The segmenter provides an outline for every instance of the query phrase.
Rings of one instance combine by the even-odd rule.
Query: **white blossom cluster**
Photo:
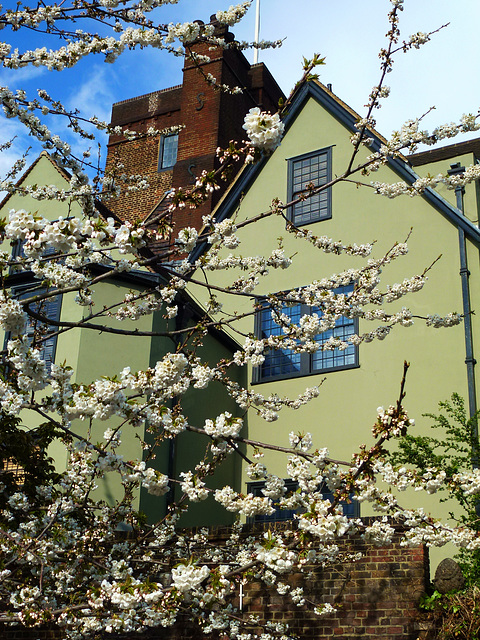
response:
[[[111,248],[115,248],[121,253],[125,254],[144,246],[147,235],[146,229],[142,225],[135,226],[131,223],[127,222],[117,227],[113,218],[107,218],[106,222],[87,219],[83,221],[73,217],[51,222],[47,219],[23,210],[16,210],[12,209],[9,213],[9,221],[5,228],[5,237],[12,241],[21,241],[24,254],[28,257],[39,260],[49,249],[62,254],[81,251],[85,254],[98,254],[98,249],[93,242],[96,241],[102,245],[110,244]]]
[[[398,130],[393,133],[391,139],[381,146],[380,151],[373,154],[368,158],[368,166],[364,168],[363,173],[367,174],[372,171],[376,171],[381,165],[386,163],[388,157],[398,157],[403,150],[407,149],[413,153],[419,144],[433,145],[444,139],[452,138],[460,134],[480,129],[479,114],[467,113],[461,117],[459,123],[447,123],[436,128],[431,132],[420,129],[421,119],[417,118],[408,121]],[[376,182],[371,183],[379,194],[392,198],[405,194],[413,196],[422,194],[426,188],[434,188],[439,184],[445,184],[450,190],[456,186],[468,184],[478,178],[478,164],[467,167],[464,173],[450,176],[448,173],[419,178],[410,186],[403,182],[391,184]],[[427,34],[418,34],[417,44]],[[412,36],[412,42],[407,45],[413,47],[416,36]]]
[[[416,423],[413,419],[409,419],[406,413],[398,414],[397,409],[394,405],[390,405],[387,410],[382,407],[377,407],[377,420],[376,424],[372,430],[374,436],[378,435],[378,433],[384,433],[391,429],[392,435],[397,436],[403,435],[403,432],[410,426],[412,426]]]
[[[384,517],[380,520],[378,520],[366,528],[364,535],[365,541],[373,544],[377,546],[388,546],[392,541],[395,530],[388,522],[388,518]]]
[[[307,514],[299,516],[298,521],[298,528],[309,533],[323,543],[333,542],[336,538],[344,536],[350,531],[356,528],[353,521],[344,516],[341,508],[338,508],[329,513],[331,505],[329,500],[316,502],[312,510]]]
[[[40,280],[48,283],[57,289],[63,289],[68,287],[81,288],[87,281],[86,275],[59,263],[49,262],[42,262],[36,261],[31,264],[31,269],[35,276]]]
[[[261,393],[240,387],[239,384],[229,383],[229,392],[241,409],[245,410],[249,408],[253,408],[268,422],[274,422],[278,417],[278,412],[283,408],[287,407],[291,409],[296,410],[311,401],[319,395],[319,387],[314,387],[308,388],[296,398],[282,398],[276,394],[272,394],[266,397]],[[237,352],[234,354],[235,362],[240,361],[243,365],[246,362],[241,360],[242,352]]]
[[[311,433],[297,433],[291,432],[289,435],[290,446],[293,448],[297,448],[303,451],[308,451],[312,448],[313,444],[312,437]]]
[[[47,384],[47,369],[45,361],[41,356],[41,352],[39,350],[29,346],[26,336],[8,341],[7,347],[9,364],[14,367],[18,374],[17,381],[19,389],[22,393],[44,389]]]
[[[222,24],[233,26],[238,22],[239,22],[251,5],[252,0],[248,0],[238,5],[232,5],[225,11],[217,11],[216,16],[217,20]]]
[[[215,421],[209,419],[206,421],[204,429],[207,434],[208,435],[215,439],[226,439],[238,436],[243,425],[242,419],[232,416],[232,414],[225,412],[218,416]]]
[[[262,112],[259,107],[255,107],[250,110],[245,119],[243,127],[247,134],[249,139],[254,147],[267,152],[271,152],[280,144],[284,130],[284,124],[282,123],[278,114],[270,114],[266,112]]]
[[[298,561],[297,554],[287,549],[283,543],[279,536],[273,536],[267,532],[264,536],[264,540],[257,544],[256,549],[256,555],[257,559],[271,569],[280,574],[290,572],[296,565]]]
[[[197,567],[193,565],[180,565],[172,569],[172,578],[175,588],[182,592],[193,590],[197,589],[200,585],[208,576],[210,572],[207,566]]]
[[[422,32],[418,32],[416,33],[411,35],[407,43],[417,49],[419,49],[423,44],[427,43],[430,39],[430,34],[429,34]]]
[[[274,511],[271,500],[266,497],[254,496],[251,494],[244,495],[237,492],[229,486],[226,486],[221,489],[216,490],[214,496],[215,500],[220,504],[228,511],[238,513],[247,517],[252,517],[256,515],[272,515]]]
[[[272,474],[268,474],[266,478],[265,485],[261,492],[267,497],[274,500],[278,500],[284,496],[286,492],[285,481],[281,478]]]
[[[192,251],[196,244],[198,237],[198,233],[196,229],[192,227],[188,227],[181,230],[176,238],[176,242],[184,248],[186,252]]]
[[[209,244],[217,244],[221,243],[226,247],[230,249],[236,248],[240,242],[237,236],[235,235],[237,230],[235,225],[232,219],[228,218],[221,222],[212,224],[212,229],[208,237]],[[204,221],[208,223],[209,219],[205,217]]]
[[[319,607],[314,607],[314,613],[319,616],[323,616],[333,614],[337,612],[337,609],[330,604],[330,603],[326,603]]]
[[[125,297],[122,304],[115,313],[115,318],[120,321],[128,319],[131,320],[137,320],[144,315],[148,315],[159,309],[163,306],[164,302],[161,297],[155,294],[142,295],[134,292],[130,292]]]
[[[364,244],[360,245],[354,244],[350,245],[346,245],[339,241],[335,241],[327,236],[315,236],[310,229],[295,228],[292,232],[296,237],[303,239],[309,242],[314,246],[320,249],[326,253],[332,253],[338,255],[345,252],[348,255],[358,255],[362,257],[366,257],[370,255],[373,248],[371,244]]]
[[[167,476],[158,472],[151,468],[145,470],[144,476],[142,480],[142,486],[151,494],[157,496],[164,495],[168,491],[169,487],[169,480]]]
[[[431,326],[435,328],[457,326],[464,318],[459,314],[455,312],[452,312],[443,317],[442,317],[437,314],[430,315],[427,317],[426,324],[427,326]]]
[[[480,542],[474,531],[467,529],[456,529],[436,522],[430,523],[423,513],[423,519],[421,510],[411,512],[408,512],[408,517],[405,521],[411,528],[406,532],[404,546],[408,545],[412,546],[424,544],[430,547],[441,547],[449,543],[451,543],[460,548],[464,548],[468,550],[475,550],[480,548]],[[417,521],[417,526],[412,524]]]
[[[183,492],[187,494],[190,501],[195,502],[199,502],[205,500],[208,496],[208,490],[203,482],[190,471],[186,472],[181,472],[180,476],[182,479],[180,486]]]
[[[432,494],[438,492],[445,485],[446,475],[445,471],[439,471],[433,468],[428,468],[422,476],[422,482],[419,488],[426,491],[427,493]]]
[[[75,39],[56,50],[48,50],[44,47],[33,50],[27,50],[21,54],[18,50],[10,51],[8,56],[4,56],[3,61],[4,66],[11,69],[18,69],[28,65],[39,66],[44,66],[49,70],[54,70],[58,71],[75,66],[81,59],[93,54],[103,54],[105,62],[112,63],[127,49],[149,46],[160,49],[167,49],[177,40],[186,45],[192,43],[200,37],[208,37],[213,35],[213,25],[201,25],[197,22],[186,22],[184,23],[170,24],[163,28],[149,28],[128,26],[124,28],[120,26],[117,37],[94,34],[90,34],[77,30]],[[29,12],[18,11],[15,20],[25,22]],[[236,9],[232,8],[230,16]],[[178,53],[183,52],[182,48]]]
[[[9,296],[4,291],[0,291],[0,325],[5,332],[9,332],[14,336],[20,335],[25,331],[27,318],[22,306],[17,300],[13,299]]]
[[[285,255],[284,250],[280,248],[274,249],[268,257],[262,256],[252,256],[248,257],[238,256],[231,254],[226,257],[220,257],[219,252],[219,247],[213,247],[207,256],[204,256],[197,261],[195,266],[210,271],[216,271],[236,269],[248,275],[240,275],[228,286],[227,290],[242,293],[250,293],[254,292],[261,279],[268,275],[270,268],[277,269],[287,269],[293,261]]]
[[[205,389],[209,385],[210,381],[214,379],[217,375],[216,371],[208,366],[199,362],[193,366],[191,372],[192,378],[194,381],[193,387],[199,389]]]
[[[390,184],[386,183],[374,182],[372,184],[378,194],[385,196],[391,199],[403,195],[408,195],[412,197],[423,193],[426,188],[434,188],[440,184],[445,184],[449,189],[453,189],[458,186],[464,186],[477,180],[480,176],[480,169],[475,165],[466,169],[464,173],[456,175],[440,174],[436,176],[431,176],[418,178],[411,186],[404,182],[399,182]]]
[[[472,471],[460,473],[455,475],[453,479],[461,488],[466,496],[475,495],[480,493],[480,469],[473,469]]]

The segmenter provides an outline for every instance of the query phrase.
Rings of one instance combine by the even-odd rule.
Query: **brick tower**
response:
[[[203,73],[213,75],[219,84],[242,87],[244,93],[232,95],[218,90],[208,85],[196,66],[187,60],[183,68],[183,84],[116,103],[112,107],[111,125],[144,133],[151,127],[163,129],[177,125],[185,126],[179,134],[147,137],[129,141],[122,136],[111,135],[108,143],[107,170],[117,162],[123,163],[125,175],[139,174],[147,176],[148,189],[126,193],[106,202],[111,211],[123,220],[147,219],[153,217],[169,205],[165,195],[171,187],[190,187],[203,170],[210,171],[217,167],[215,154],[217,148],[227,146],[230,140],[242,140],[245,136],[242,127],[245,115],[250,108],[258,106],[263,110],[275,112],[283,93],[263,63],[251,66],[241,51],[235,48],[218,48],[211,51],[209,43],[197,42],[190,47],[195,53],[208,56],[211,61],[201,64]],[[218,201],[227,185],[223,185],[198,209],[179,209],[174,212],[173,220],[178,229],[187,226],[201,227],[202,216],[210,212]],[[235,38],[226,27],[220,26],[212,15],[216,36],[221,36],[229,43]]]

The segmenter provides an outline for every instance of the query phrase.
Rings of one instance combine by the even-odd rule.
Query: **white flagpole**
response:
[[[255,31],[255,37],[254,42],[258,44],[259,43],[260,23],[260,0],[257,0],[256,4],[256,8]],[[254,64],[258,64],[258,55],[259,51],[258,48],[254,48],[254,61],[253,59]]]

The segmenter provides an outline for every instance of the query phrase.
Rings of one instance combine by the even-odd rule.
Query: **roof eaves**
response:
[[[456,226],[462,228],[471,241],[480,247],[480,229],[474,224],[458,209],[452,205],[431,188],[426,188],[423,194],[423,196],[430,204],[447,218]],[[416,173],[407,163],[403,162],[393,157],[389,162],[398,175],[407,183],[412,184],[420,177]]]
[[[227,218],[232,216],[243,196],[250,187],[257,175],[258,175],[268,159],[265,155],[258,163],[249,165],[239,172],[227,191],[212,212],[212,216],[217,223]],[[208,242],[204,241],[195,247],[189,256],[188,260],[193,264],[210,246]]]
[[[435,162],[449,159],[464,155],[472,154],[476,157],[480,157],[480,138],[477,138],[430,149],[412,154],[408,156],[408,162],[413,166],[417,166],[429,164]]]

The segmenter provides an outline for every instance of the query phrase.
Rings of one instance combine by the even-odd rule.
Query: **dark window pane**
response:
[[[272,505],[275,509],[274,513],[268,516],[264,515],[259,515],[255,516],[250,520],[253,522],[279,522],[293,519],[297,510],[281,509],[278,506],[278,501],[274,500]],[[340,502],[344,514],[348,517],[359,517],[360,513],[358,501],[353,500],[349,502],[345,501]],[[265,497],[262,491],[265,486],[264,481],[247,482],[247,492],[259,497]],[[287,495],[298,490],[298,484],[296,481],[289,479],[285,479],[286,496]],[[333,502],[333,495],[325,485],[321,489],[322,494],[324,499]]]
[[[296,510],[286,509],[280,509],[278,506],[278,501],[274,500],[272,505],[275,509],[275,512],[271,515],[258,515],[253,517],[250,521],[257,522],[279,522],[293,519]],[[257,481],[255,482],[251,482],[247,484],[247,491],[257,497],[265,497],[262,490],[265,486],[265,481]],[[285,480],[286,495],[297,490],[298,486],[297,482],[290,479]]]
[[[307,195],[309,184],[318,187],[327,183],[330,178],[330,169],[329,165],[330,149],[290,161],[290,170],[289,199],[293,200],[298,198],[301,194]],[[331,217],[330,204],[330,190],[326,190],[294,205],[290,212],[294,224],[303,225]]]
[[[345,349],[324,350],[320,349],[311,355],[295,353],[290,349],[271,349],[265,353],[265,360],[260,369],[257,380],[265,380],[271,378],[279,378],[292,376],[305,375],[331,369],[357,366],[357,347],[348,342],[349,337],[355,334],[357,330],[356,323],[354,319],[343,316],[335,320],[335,327],[316,336],[315,341],[322,345],[330,339],[335,338],[347,344]],[[270,309],[264,309],[260,312],[259,325],[259,337],[265,339],[271,336],[282,336],[285,332]],[[298,304],[291,306],[284,304],[281,311],[293,324],[298,324],[302,316],[308,314],[317,314],[320,318],[322,314],[321,308],[302,305]],[[353,291],[353,285],[337,288],[334,293],[347,295]]]
[[[262,366],[262,377],[267,377],[278,376],[291,373],[300,372],[301,362],[300,353],[294,353],[291,349],[271,349],[266,353],[264,362]],[[275,320],[270,309],[266,309],[261,312],[261,338],[267,338],[270,336],[279,336],[283,335],[283,329]],[[301,314],[299,305],[290,306],[284,305],[281,312],[288,317],[295,324],[299,322]]]
[[[54,361],[57,338],[57,335],[50,335],[58,330],[58,326],[43,324],[28,316],[27,335],[30,343],[40,350],[41,358],[46,361],[48,370]],[[51,320],[59,321],[62,296],[57,295],[35,303],[30,306],[32,310]],[[45,293],[45,289],[39,289],[29,288],[17,290],[14,295],[17,299],[22,300]],[[11,339],[8,333],[6,340]]]
[[[319,371],[330,368],[338,368],[350,365],[354,365],[356,360],[356,348],[353,344],[349,344],[346,349],[342,350],[337,348],[333,350],[319,350],[312,355],[312,371]],[[316,336],[316,341],[323,344],[333,337],[338,339],[343,342],[347,342],[349,336],[355,334],[355,322],[353,318],[342,317],[336,319],[335,328]],[[338,288],[335,292],[338,294],[347,294],[354,290],[352,285]],[[321,316],[321,311],[317,309],[317,313]]]

